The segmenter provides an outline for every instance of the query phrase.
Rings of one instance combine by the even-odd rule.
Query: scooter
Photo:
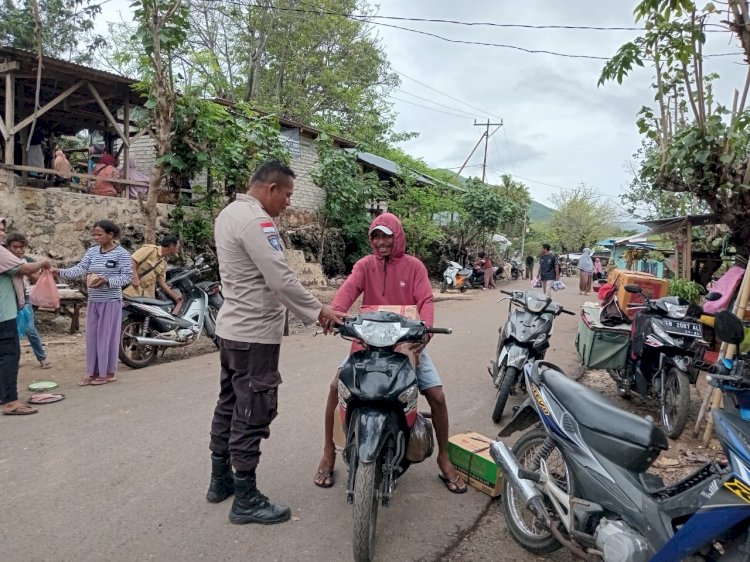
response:
[[[337,412],[342,421],[346,437],[343,458],[349,470],[347,485],[347,502],[353,505],[353,552],[355,562],[370,561],[374,555],[378,506],[388,507],[395,491],[397,478],[403,474],[411,463],[421,462],[432,454],[432,427],[428,420],[418,416],[417,405],[419,394],[416,375],[408,357],[397,349],[398,344],[421,343],[431,334],[451,334],[451,329],[429,328],[422,322],[410,320],[391,312],[375,312],[349,318],[336,330],[344,339],[360,343],[365,348],[352,354],[341,369],[338,384],[339,403]]]
[[[124,297],[119,355],[120,361],[132,368],[144,368],[155,360],[158,350],[170,347],[182,347],[191,345],[197,341],[204,330],[218,347],[218,340],[215,333],[217,310],[212,310],[207,292],[195,283],[195,278],[210,268],[197,261],[197,266],[178,273],[170,281],[170,285],[183,294],[183,305],[178,315],[172,315],[173,304],[171,300],[152,299],[144,297]]]
[[[531,291],[501,291],[506,296],[497,302],[508,300],[508,319],[500,330],[495,360],[491,361],[488,370],[497,391],[492,417],[493,422],[498,423],[501,418],[509,396],[515,392],[521,381],[521,370],[526,361],[543,359],[549,346],[549,342],[552,332],[554,318],[563,313],[575,315],[543,294]],[[513,310],[514,304],[518,309]]]
[[[466,278],[471,275],[472,270],[463,268],[459,263],[453,261],[449,261],[448,266],[443,273],[443,282],[440,288],[440,292],[444,293],[449,289],[458,289],[465,293],[466,288],[463,287]]]
[[[532,426],[538,427],[522,435],[511,450],[500,440],[490,446],[490,455],[503,470],[505,480],[501,499],[504,516],[512,536],[522,547],[535,555],[547,554],[564,547],[583,560],[611,562],[750,561],[750,391],[750,374],[743,360],[733,362],[719,362],[710,378],[711,384],[724,390],[724,409],[712,409],[716,430],[727,460],[720,463],[710,461],[680,482],[665,486],[660,477],[646,471],[669,445],[666,434],[649,419],[621,410],[606,397],[573,381],[552,364],[540,362],[525,365],[524,374],[529,398],[499,435],[503,438]],[[740,344],[744,336],[742,322],[726,310],[717,315],[717,334],[728,343]]]
[[[521,277],[522,273],[521,266],[520,262],[516,260],[511,260],[511,270],[510,274],[512,280],[517,280]]]
[[[617,382],[619,395],[628,400],[634,391],[643,398],[651,396],[659,400],[662,423],[667,436],[675,440],[680,436],[688,420],[690,401],[690,385],[696,382],[699,372],[694,363],[694,359],[701,346],[703,331],[701,324],[688,315],[689,304],[675,297],[664,297],[656,300],[645,298],[645,302],[631,307],[639,309],[632,324],[630,345],[625,366],[615,369],[607,369],[607,373]],[[625,291],[634,294],[643,294],[642,288],[637,285],[625,285]],[[716,300],[722,296],[718,293],[709,293],[706,300]]]

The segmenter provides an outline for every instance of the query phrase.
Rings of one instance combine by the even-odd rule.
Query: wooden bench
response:
[[[79,291],[74,289],[64,288],[59,289],[60,301],[60,306],[57,311],[71,319],[69,330],[69,334],[76,334],[80,329],[80,318],[79,320],[81,306],[85,306],[86,302],[86,297]]]

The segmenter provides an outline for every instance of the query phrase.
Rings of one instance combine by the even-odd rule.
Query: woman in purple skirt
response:
[[[120,237],[120,229],[113,221],[101,220],[94,224],[92,235],[95,245],[89,248],[80,263],[71,268],[55,270],[61,278],[69,279],[86,276],[88,292],[88,300],[86,324],[86,351],[87,375],[79,382],[79,386],[107,384],[116,380],[122,313],[122,288],[130,283],[132,274],[131,255],[115,241]]]

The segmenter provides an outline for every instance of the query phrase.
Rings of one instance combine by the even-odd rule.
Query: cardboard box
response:
[[[613,269],[608,276],[607,282],[617,285],[617,300],[624,313],[632,320],[637,310],[628,310],[628,305],[632,303],[639,304],[645,302],[644,296],[654,300],[668,295],[669,288],[669,284],[668,280],[658,278],[653,275],[646,273],[617,269]],[[625,290],[625,286],[629,284],[634,284],[639,286],[645,291],[643,295],[639,294],[629,293]]]
[[[493,497],[500,496],[502,489],[502,470],[491,457],[489,450],[492,440],[478,433],[471,432],[458,434],[450,437],[448,451],[450,461],[465,478],[471,486]]]

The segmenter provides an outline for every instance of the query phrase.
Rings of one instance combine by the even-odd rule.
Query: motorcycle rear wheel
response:
[[[548,554],[557,550],[562,546],[524,504],[522,498],[513,488],[508,479],[505,479],[501,499],[501,505],[506,523],[512,536],[524,549],[536,554]],[[543,429],[535,429],[524,434],[517,442],[512,449],[513,454],[522,468],[529,470],[534,459],[538,454],[548,436]],[[573,495],[573,482],[564,459],[558,449],[554,447],[545,459],[550,473],[559,487],[569,495]]]
[[[155,359],[157,354],[158,348],[154,346],[140,345],[135,342],[133,337],[142,334],[143,330],[143,320],[139,318],[133,318],[131,317],[124,322],[122,326],[119,347],[119,359],[126,365],[134,369],[144,368],[152,363]],[[155,337],[156,334],[149,328],[145,335],[149,337]]]
[[[492,421],[495,423],[499,423],[508,399],[519,375],[519,371],[516,367],[505,366],[501,375],[501,381],[498,387],[495,404],[492,415]]]
[[[364,463],[358,462],[356,472],[353,517],[353,533],[352,538],[354,562],[369,562],[374,556],[378,507],[380,502],[379,494],[382,481],[382,468],[380,458],[376,462]]]
[[[678,439],[686,425],[688,420],[690,401],[690,382],[687,374],[679,369],[673,367],[667,372],[664,384],[665,393],[664,404],[661,408],[662,422],[665,433],[672,439]]]

